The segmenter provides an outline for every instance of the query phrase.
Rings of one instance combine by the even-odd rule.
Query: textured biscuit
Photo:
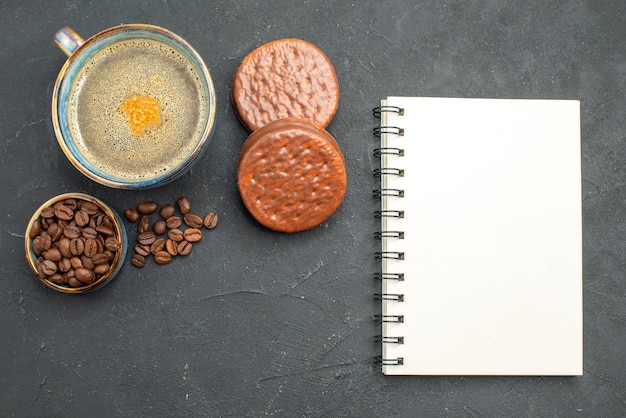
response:
[[[338,209],[345,195],[347,184],[345,161],[342,153],[336,141],[328,132],[308,121],[296,119],[285,119],[272,122],[252,133],[242,147],[238,163],[238,188],[244,204],[248,210],[259,223],[273,230],[284,232],[297,232],[313,228],[321,224]]]
[[[334,69],[330,61],[322,51],[311,43],[296,38],[290,38],[272,41],[257,48],[244,58],[235,73],[231,89],[231,99],[240,120],[251,132],[272,121],[287,118],[298,118],[310,120],[324,128],[328,125],[336,113],[339,102],[339,83]]]

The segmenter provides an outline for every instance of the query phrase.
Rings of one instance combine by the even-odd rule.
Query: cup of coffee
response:
[[[54,88],[52,103],[52,115],[55,134],[63,151],[72,164],[87,177],[106,186],[122,189],[140,189],[154,187],[169,183],[182,175],[198,160],[211,140],[216,118],[216,102],[214,85],[209,71],[198,52],[179,36],[161,27],[144,24],[126,24],[107,29],[85,40],[68,27],[59,30],[55,36],[55,42],[69,57],[59,73]]]

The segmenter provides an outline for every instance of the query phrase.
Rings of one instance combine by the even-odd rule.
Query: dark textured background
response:
[[[623,0],[555,1],[336,1],[12,1],[0,2],[0,197],[0,414],[6,416],[471,416],[626,416],[626,316],[625,291],[626,251],[626,121],[626,4]],[[582,100],[582,143],[584,228],[585,364],[583,377],[383,377],[369,361],[380,349],[372,340],[378,329],[370,317],[381,308],[371,297],[379,285],[372,280],[376,202],[370,195],[377,182],[370,172],[378,162],[370,156],[375,144],[371,109],[385,95],[523,98],[569,98]],[[66,56],[52,42],[55,31],[67,24],[86,37],[113,25],[136,22],[162,25],[185,37],[203,56],[214,77],[219,102],[217,128],[208,152],[187,176],[163,188],[138,192],[111,190],[87,180],[68,162],[55,140],[49,111],[53,84]],[[329,221],[317,229],[293,235],[275,233],[259,226],[242,207],[235,184],[236,158],[246,135],[228,100],[231,77],[242,58],[260,44],[282,37],[301,37],[321,47],[335,65],[342,91],[339,111],[328,129],[337,139],[346,156],[349,184],[346,200]],[[75,296],[53,293],[38,282],[24,260],[24,228],[33,211],[48,198],[72,190],[99,196],[120,212],[147,198],[166,203],[186,194],[199,212],[211,209],[220,215],[220,225],[197,246],[191,256],[163,267],[152,264],[140,270],[127,263],[114,283],[91,295]]]

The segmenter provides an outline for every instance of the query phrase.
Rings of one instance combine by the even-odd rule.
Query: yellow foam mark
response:
[[[122,108],[126,115],[127,115],[132,135],[140,135],[144,133],[147,128],[160,126],[161,120],[158,102],[155,98],[150,97],[138,96],[133,95],[133,96],[126,100],[123,105]]]

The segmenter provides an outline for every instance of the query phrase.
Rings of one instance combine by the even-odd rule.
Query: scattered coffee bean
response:
[[[203,219],[200,217],[194,214],[190,213],[184,215],[184,220],[185,224],[191,228],[195,228],[197,229],[202,227],[203,225]]]
[[[208,212],[204,218],[192,213],[192,205],[189,199],[183,196],[176,200],[177,206],[170,204],[163,205],[159,211],[157,202],[151,201],[140,202],[135,208],[125,210],[126,218],[133,223],[139,221],[137,242],[134,248],[134,254],[130,262],[137,267],[144,267],[148,257],[152,254],[157,264],[169,264],[177,255],[186,256],[192,251],[193,243],[202,241],[202,227],[212,229],[216,227],[218,218],[214,212]],[[155,220],[151,229],[149,216],[158,210],[159,217]],[[108,240],[103,244],[107,248]],[[178,212],[181,216],[176,215],[178,206]]]
[[[204,227],[207,229],[213,229],[217,226],[218,220],[218,216],[215,212],[210,212],[205,215],[203,222]]]
[[[150,246],[145,245],[137,244],[134,248],[136,254],[138,254],[144,257],[149,255],[150,253]]]
[[[149,219],[148,215],[143,215],[140,220],[138,228],[138,231],[140,234],[146,232],[150,229],[149,220]]]
[[[160,235],[164,235],[167,231],[167,225],[164,219],[159,219],[157,220],[156,220],[153,226],[153,230],[155,234]]]
[[[191,253],[193,245],[189,242],[184,240],[177,244],[177,251],[178,255],[185,256]]]
[[[202,231],[196,228],[187,228],[183,233],[184,240],[185,240],[192,243],[200,241],[202,238]]]
[[[139,234],[138,238],[138,242],[143,245],[150,245],[154,242],[156,238],[154,232],[150,231],[149,231]]]
[[[149,215],[157,211],[158,207],[157,203],[153,201],[145,201],[137,205],[137,210],[140,214],[145,215]]]
[[[166,242],[166,250],[170,255],[175,256],[178,254],[177,247],[177,242],[170,239],[167,239]]]
[[[172,216],[168,218],[167,217],[166,224],[167,228],[171,229],[175,229],[180,227],[182,225],[182,221],[180,217],[176,216]]]
[[[141,267],[140,268],[144,266],[146,261],[145,262],[145,257],[137,253],[135,253],[132,258],[131,261],[132,264],[137,267]]]
[[[168,232],[168,238],[172,240],[173,241],[179,242],[183,240],[184,238],[184,234],[182,230],[175,228],[174,229],[170,229]]]
[[[189,199],[183,196],[177,199],[177,205],[178,203],[180,213],[183,215],[190,213],[192,209],[192,205]]]
[[[159,251],[154,254],[154,258],[156,263],[162,265],[170,263],[172,260],[172,256],[166,251]]]
[[[112,267],[110,263],[115,257],[121,246],[113,225],[112,219],[100,209],[98,205],[92,202],[74,199],[65,199],[54,204],[50,207],[42,209],[40,216],[32,225],[29,235],[33,239],[31,247],[37,258],[35,263],[39,277],[43,280],[47,280],[58,285],[67,285],[73,287],[80,287],[94,282],[110,272]]]
[[[162,207],[160,211],[160,215],[163,220],[165,220],[172,216],[174,216],[176,212],[176,209],[174,205],[171,204],[167,204]]]
[[[134,208],[130,208],[125,211],[125,216],[127,220],[133,223],[139,220],[140,216],[139,212]]]
[[[150,247],[150,252],[154,255],[158,252],[163,250],[165,249],[166,239],[162,238],[157,238],[155,240]]]

